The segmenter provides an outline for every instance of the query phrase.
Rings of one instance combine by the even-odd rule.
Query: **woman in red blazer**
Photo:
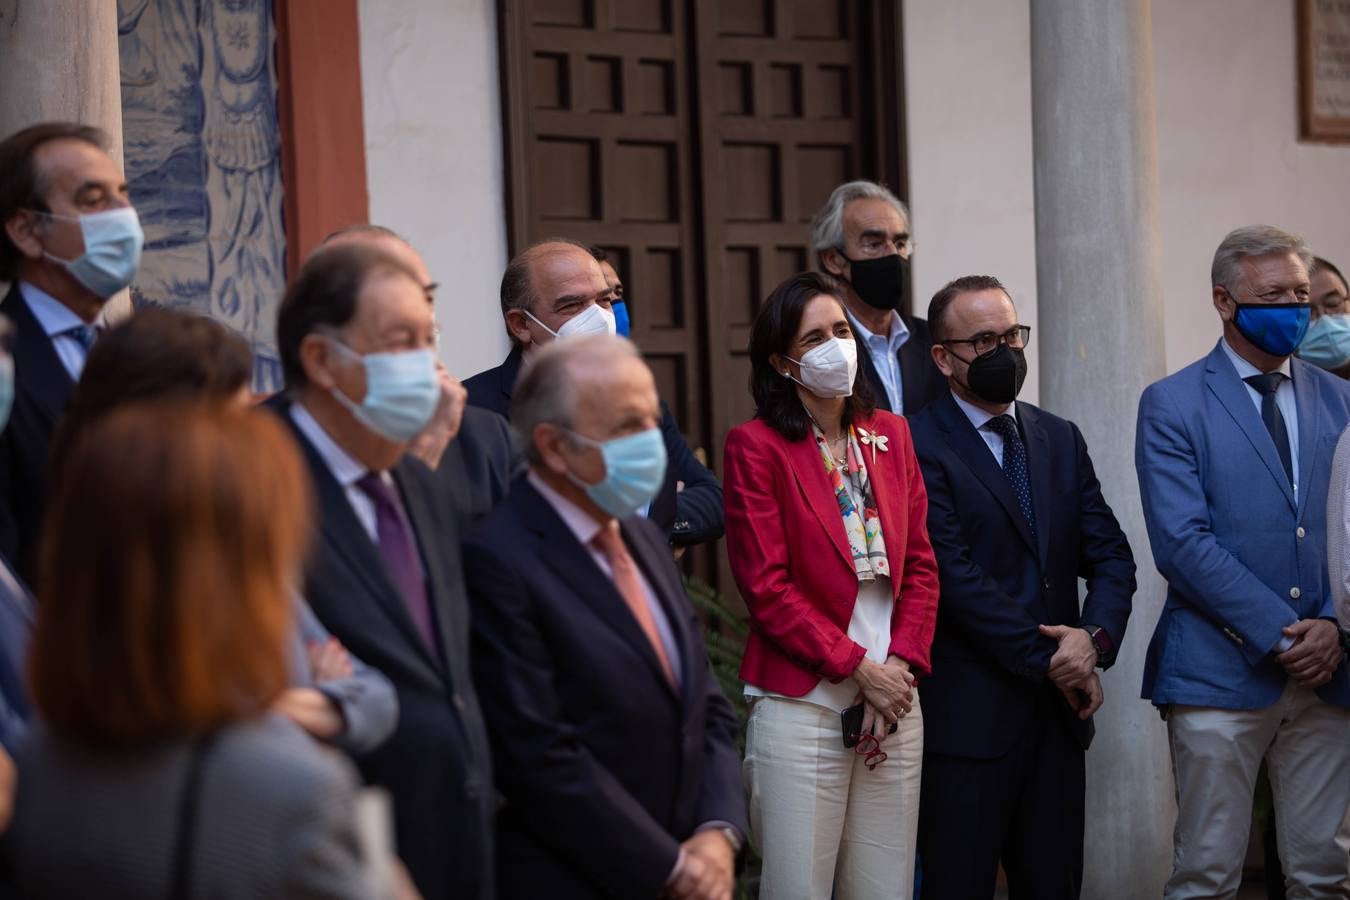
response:
[[[752,701],[745,768],[751,799],[751,823],[764,858],[761,898],[836,897],[842,900],[909,898],[912,893],[923,734],[915,677],[928,672],[938,593],[937,569],[926,530],[927,500],[906,422],[876,408],[857,369],[856,347],[837,282],[821,274],[797,274],[777,288],[762,307],[752,329],[750,350],[756,418],[729,432],[724,458],[726,531],[731,567],[754,625],[740,672]],[[842,711],[861,703],[862,719],[846,720]]]

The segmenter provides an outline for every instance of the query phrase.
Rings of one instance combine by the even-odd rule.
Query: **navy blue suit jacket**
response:
[[[671,543],[677,546],[688,546],[716,540],[724,534],[721,485],[711,471],[697,460],[681,433],[667,405],[662,400],[660,425],[668,456],[666,476],[661,491],[652,502],[648,518],[668,534]],[[511,414],[511,398],[524,359],[520,347],[514,347],[501,365],[477,374],[464,381],[469,404],[491,410],[510,420]],[[676,484],[684,481],[684,491],[678,491]]]
[[[1140,399],[1135,461],[1155,564],[1168,583],[1166,602],[1150,645],[1143,679],[1143,696],[1160,705],[1172,703],[1234,709],[1259,709],[1276,702],[1288,676],[1271,654],[1286,626],[1306,617],[1336,619],[1326,560],[1326,507],[1331,464],[1338,438],[1350,419],[1350,384],[1294,357],[1290,360],[1297,413],[1299,492],[1295,495],[1255,404],[1223,349],[1217,345],[1207,357],[1148,387]],[[1317,694],[1327,702],[1350,708],[1350,672],[1344,662]]]
[[[51,341],[21,295],[16,283],[0,305],[0,311],[15,327],[14,344],[15,394],[10,418],[0,439],[0,550],[31,583],[36,563],[36,546],[46,492],[48,452],[54,431],[67,406],[75,385],[56,352]]]
[[[498,886],[501,898],[658,897],[677,860],[679,844],[703,824],[720,819],[749,834],[735,717],[711,672],[699,624],[663,535],[649,520],[634,516],[621,523],[626,544],[660,600],[672,628],[683,674],[678,693],[667,681],[655,652],[620,594],[554,509],[525,478],[520,478],[505,501],[466,539],[464,557],[473,605],[473,666],[496,757],[497,786],[506,800],[498,818]]]
[[[902,315],[902,319],[908,328],[911,335],[896,354],[900,362],[904,411],[905,416],[912,416],[949,392],[946,379],[937,368],[931,356],[932,339],[926,319]],[[894,412],[884,385],[865,342],[858,339],[857,344],[859,365],[865,374],[877,407]]]
[[[317,451],[292,423],[289,398],[281,395],[267,402],[293,431],[310,470],[317,503],[318,531],[301,592],[323,625],[357,657],[389,678],[398,695],[399,719],[394,734],[373,751],[355,757],[365,779],[391,792],[397,850],[424,897],[494,898],[492,834],[494,804],[490,756],[484,722],[473,687],[469,661],[469,615],[461,565],[456,510],[442,483],[421,463],[407,455],[391,470],[420,551],[441,641],[440,654],[433,653],[420,634],[376,546],[359,521],[345,493]]]
[[[1034,542],[1010,483],[989,448],[949,393],[909,421],[929,497],[928,529],[939,567],[940,595],[930,677],[922,681],[926,752],[974,758],[1001,757],[1022,737],[1046,691],[1051,693],[1085,749],[1092,737],[1091,722],[1081,722],[1045,676],[1057,643],[1039,633],[1038,624],[1094,624],[1104,628],[1117,648],[1123,638],[1135,588],[1135,567],[1128,542],[1104,499],[1081,433],[1074,424],[1019,401],[1015,409],[1026,445],[1037,530]],[[1087,581],[1087,596],[1079,613],[1078,579]]]
[[[454,440],[448,444],[435,471],[455,502],[461,533],[492,510],[508,493],[511,482],[522,466],[515,448],[509,425],[501,415],[480,407],[466,406],[460,428]]]

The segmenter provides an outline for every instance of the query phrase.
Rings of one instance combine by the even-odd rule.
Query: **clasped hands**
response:
[[[860,688],[860,698],[865,705],[862,726],[862,733],[870,733],[880,738],[886,734],[889,725],[893,724],[912,710],[914,686],[916,679],[910,669],[909,663],[892,653],[885,662],[879,664],[865,657],[851,675]]]
[[[1075,626],[1041,624],[1039,628],[1040,633],[1057,641],[1058,647],[1051,660],[1047,676],[1060,691],[1070,706],[1083,721],[1089,718],[1104,704],[1104,692],[1095,668],[1098,660],[1097,648],[1086,630]]]
[[[1344,655],[1341,647],[1338,626],[1327,619],[1303,619],[1283,629],[1283,635],[1294,639],[1294,645],[1284,652],[1276,655],[1276,659],[1296,681],[1308,688],[1319,687],[1329,681],[1341,663]]]

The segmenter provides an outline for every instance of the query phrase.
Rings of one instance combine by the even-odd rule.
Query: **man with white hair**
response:
[[[900,415],[913,415],[933,400],[946,396],[946,381],[933,362],[930,350],[932,343],[927,321],[900,311],[909,279],[909,262],[913,249],[909,211],[887,187],[870,181],[858,180],[839,185],[811,221],[811,243],[820,267],[846,285],[846,312],[857,338],[858,359],[878,406]]]
[[[1254,785],[1263,759],[1273,786],[1279,849],[1290,899],[1350,895],[1350,841],[1337,834],[1350,806],[1350,681],[1326,567],[1326,509],[1333,448],[1350,418],[1350,385],[1292,355],[1308,328],[1311,254],[1302,239],[1270,226],[1251,226],[1232,231],[1217,248],[1212,267],[1212,300],[1224,333],[1208,356],[1147,388],[1140,400],[1135,461],[1154,560],[1168,584],[1168,596],[1145,662],[1143,693],[1166,718],[1178,796],[1173,872],[1163,894],[1168,899],[1236,896],[1249,835]]]
[[[473,610],[472,663],[494,750],[496,787],[503,800],[498,821],[498,897],[561,900],[623,896],[731,900],[735,857],[749,831],[734,716],[712,675],[695,615],[661,529],[639,514],[664,483],[666,460],[655,380],[631,343],[616,336],[596,335],[549,343],[532,355],[513,391],[513,426],[529,460],[529,474],[515,482],[508,497],[465,541],[464,557]]]

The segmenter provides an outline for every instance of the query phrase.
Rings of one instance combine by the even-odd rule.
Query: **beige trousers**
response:
[[[1260,763],[1265,758],[1274,796],[1278,849],[1285,874],[1288,900],[1350,897],[1350,842],[1342,828],[1350,803],[1350,711],[1326,703],[1290,678],[1281,698],[1267,709],[1242,710],[1173,706],[1167,721],[1179,811],[1175,830],[1173,871],[1164,891],[1165,900],[1236,897],[1249,836],[1254,788]]]
[[[873,770],[868,770],[861,756],[843,746],[839,712],[809,703],[773,697],[757,698],[750,715],[744,771],[750,794],[750,825],[763,861],[760,900],[830,900],[832,893],[836,900],[908,900],[912,897],[923,744],[922,714],[916,690],[912,712],[901,719],[897,734],[887,736],[880,747],[889,757]]]

